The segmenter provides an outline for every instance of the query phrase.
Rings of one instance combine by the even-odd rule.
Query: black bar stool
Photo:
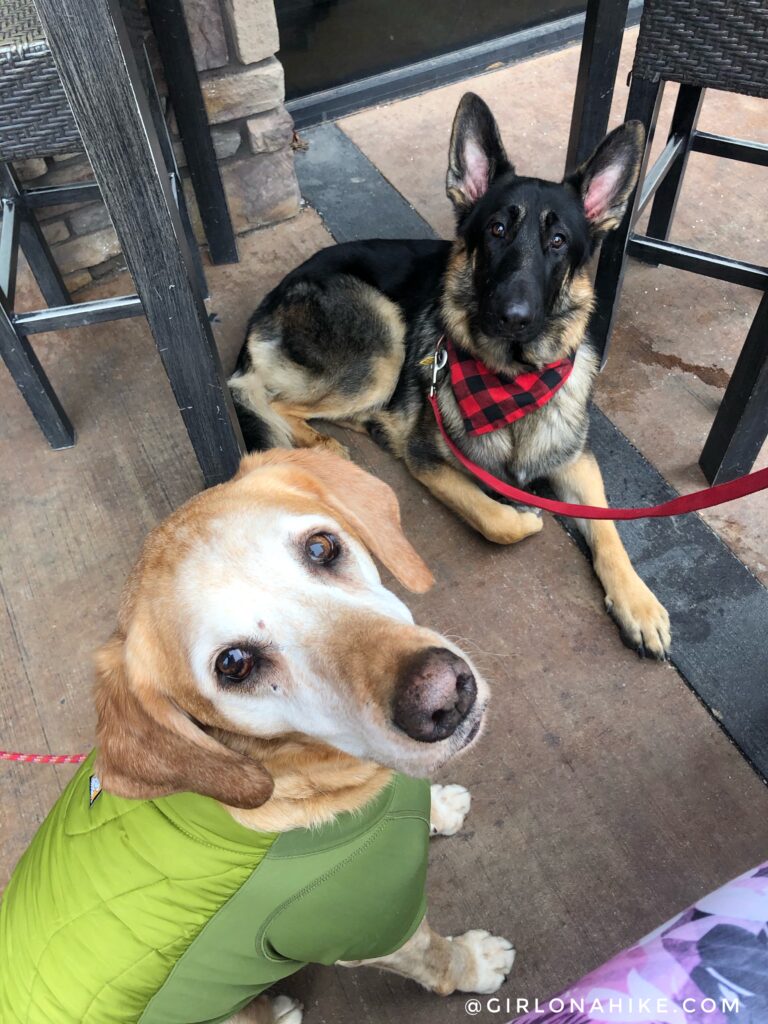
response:
[[[597,307],[590,332],[605,362],[621,291],[627,255],[653,265],[662,264],[764,291],[768,288],[768,268],[675,244],[668,238],[690,152],[700,152],[768,167],[768,145],[697,131],[697,121],[706,87],[768,98],[768,7],[763,0],[645,0],[632,74],[626,117],[643,121],[648,135],[637,191],[623,224],[604,241],[596,276]],[[750,470],[768,433],[768,295],[763,296],[700,458],[700,465],[710,483],[727,481]],[[646,169],[665,80],[681,83],[668,140],[654,167]],[[653,200],[646,235],[633,231],[639,216]]]
[[[49,443],[56,449],[73,445],[75,433],[29,343],[30,334],[146,314],[207,484],[227,478],[237,464],[243,445],[203,304],[205,281],[172,149],[144,46],[148,25],[133,0],[79,0],[68,13],[57,3],[54,17],[44,0],[39,4],[41,15],[80,34],[78,41],[85,51],[72,63],[46,39],[30,0],[7,0],[0,26],[0,185],[3,217],[0,233],[0,353]],[[91,302],[73,304],[32,212],[37,207],[90,200],[103,195],[139,294]],[[95,172],[97,181],[37,189],[21,189],[9,161],[70,151],[84,145]],[[14,312],[17,247],[20,243],[49,308],[26,313]],[[74,120],[62,81],[67,88],[81,128]],[[168,293],[158,294],[159,282],[166,277]],[[93,117],[103,132],[93,133]],[[115,86],[108,96],[106,82]]]

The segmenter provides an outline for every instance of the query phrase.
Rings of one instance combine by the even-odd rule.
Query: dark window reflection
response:
[[[285,68],[287,97],[293,98],[432,57],[578,11],[585,7],[585,0],[447,0],[276,0],[281,42],[280,58]]]

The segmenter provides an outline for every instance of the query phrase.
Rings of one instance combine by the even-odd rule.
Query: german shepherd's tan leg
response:
[[[228,1019],[224,1024],[301,1024],[303,1013],[301,1004],[289,997],[283,995],[273,996],[264,995],[259,997],[234,1016]]]
[[[595,572],[604,588],[606,607],[621,629],[623,638],[642,655],[648,653],[660,659],[664,658],[671,642],[669,614],[634,569],[623,545],[614,522],[598,520],[578,520],[578,525],[592,552]],[[585,452],[574,461],[564,466],[551,476],[550,480],[559,497],[568,502],[608,507],[601,472],[592,452]]]
[[[396,952],[384,957],[371,960],[341,963],[345,966],[369,966],[384,969],[411,979],[439,995],[448,995],[456,991],[488,994],[496,991],[503,983],[513,964],[515,951],[511,943],[506,939],[481,930],[472,930],[454,938],[441,936],[432,930],[425,918],[410,940]]]
[[[501,544],[512,544],[539,532],[543,525],[542,519],[534,513],[519,511],[511,506],[500,503],[487,495],[461,472],[445,464],[433,468],[423,469],[409,465],[410,472],[437,498],[460,516],[490,541]]]
[[[349,458],[349,451],[342,443],[331,437],[320,432],[310,425],[306,420],[322,415],[316,411],[309,410],[304,407],[294,407],[289,403],[275,401],[270,403],[271,407],[287,424],[290,429],[292,439],[295,446],[311,448],[315,447],[322,448],[342,457]]]

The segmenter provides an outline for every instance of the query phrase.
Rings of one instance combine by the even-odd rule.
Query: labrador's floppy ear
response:
[[[126,639],[117,633],[98,653],[96,658],[97,758],[95,770],[105,790],[120,796],[138,799],[148,799],[180,792],[192,792],[212,797],[230,806],[246,809],[261,806],[271,795],[274,781],[260,764],[227,748],[208,735],[180,710],[170,698],[157,690],[133,662]]]
[[[399,504],[394,492],[387,484],[356,466],[353,462],[318,448],[310,449],[276,449],[247,456],[242,460],[236,479],[267,466],[292,466],[301,472],[303,480],[297,476],[297,485],[313,479],[319,497],[337,512],[369,549],[406,588],[413,592],[424,593],[435,583],[432,573],[404,535],[401,527]]]
[[[645,129],[641,121],[630,121],[621,125],[608,134],[588,160],[566,179],[580,193],[591,232],[595,238],[600,238],[620,224],[626,211],[628,203],[637,182],[645,146]]]
[[[474,93],[468,91],[461,99],[454,118],[449,149],[449,161],[446,182],[446,191],[453,204],[460,219],[486,191],[496,176],[512,169],[504,148],[496,121],[486,103]]]

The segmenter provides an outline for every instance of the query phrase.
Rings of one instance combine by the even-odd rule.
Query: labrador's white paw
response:
[[[515,949],[508,940],[499,936],[495,936],[484,930],[472,930],[452,939],[453,943],[462,946],[467,958],[466,968],[456,986],[459,991],[471,992],[481,994],[491,994],[500,987],[511,970],[515,956]]]
[[[431,790],[430,835],[452,836],[460,830],[469,811],[471,803],[471,796],[468,790],[463,786],[456,784],[445,785],[433,784]]]
[[[303,1016],[303,1008],[301,1003],[294,999],[285,995],[279,995],[271,998],[271,1002],[274,1024],[301,1024]]]

